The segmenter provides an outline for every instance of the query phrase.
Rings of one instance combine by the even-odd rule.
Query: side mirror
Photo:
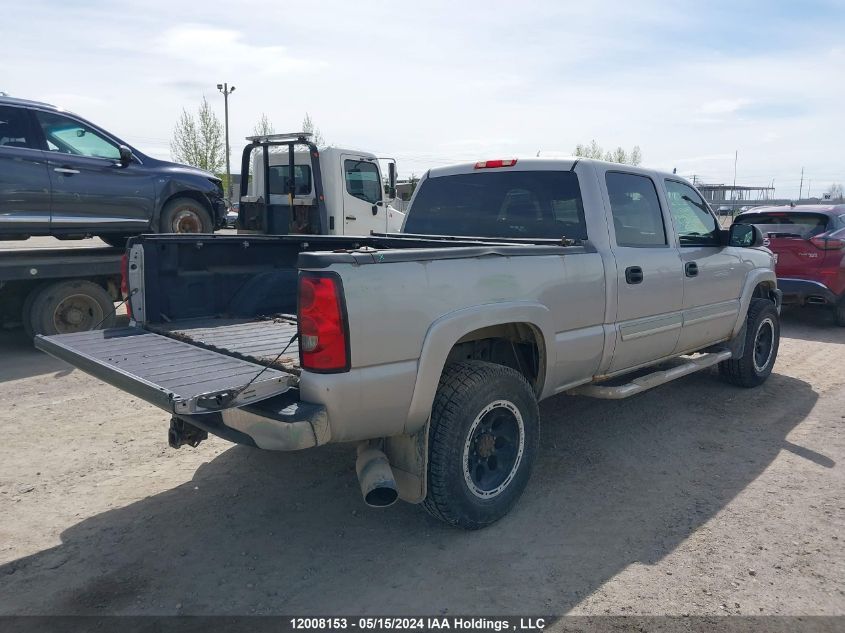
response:
[[[388,165],[388,197],[392,199],[396,197],[396,163],[391,161]]]
[[[120,145],[118,149],[119,149],[119,160],[120,164],[124,167],[128,166],[132,161],[132,152],[128,146],[124,145]]]
[[[757,226],[749,224],[734,224],[730,227],[728,244],[729,246],[750,248],[764,246],[764,237],[761,231]]]

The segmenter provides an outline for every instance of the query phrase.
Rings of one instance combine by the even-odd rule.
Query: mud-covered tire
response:
[[[530,385],[520,373],[508,367],[480,361],[468,361],[449,365],[441,377],[433,405],[429,433],[429,457],[427,479],[427,496],[422,504],[432,515],[452,525],[466,529],[480,529],[504,517],[520,497],[528,482],[539,445],[539,413],[536,397]]]
[[[779,316],[775,305],[769,300],[756,298],[751,300],[746,319],[745,348],[741,357],[724,361],[719,364],[719,371],[722,378],[731,384],[748,388],[755,387],[763,383],[771,373],[776,360],[779,346],[780,327]]]
[[[42,288],[32,302],[30,310],[30,326],[33,334],[49,335],[91,330],[96,327],[105,328],[111,327],[115,323],[114,304],[108,293],[101,286],[89,281],[72,280],[53,283]]]
[[[160,232],[165,233],[212,233],[214,228],[211,216],[207,209],[199,202],[190,198],[177,198],[166,204],[162,212],[160,224]]]

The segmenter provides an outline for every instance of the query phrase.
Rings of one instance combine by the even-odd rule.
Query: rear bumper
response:
[[[820,304],[835,305],[838,301],[839,297],[829,288],[820,282],[810,280],[791,278],[778,278],[777,284],[779,289],[783,292],[783,303],[803,305],[808,303],[813,304]]]
[[[328,415],[325,406],[299,401],[299,389],[292,389],[284,393],[255,404],[215,412],[189,415],[179,414],[177,418],[229,441],[268,450],[287,451],[306,449],[327,443],[331,437]]]

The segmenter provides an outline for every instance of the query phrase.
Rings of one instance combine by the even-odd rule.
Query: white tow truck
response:
[[[242,179],[237,227],[240,233],[348,235],[364,236],[373,233],[400,232],[405,215],[391,206],[390,201],[395,198],[396,164],[393,158],[381,158],[370,152],[332,147],[318,149],[307,132],[294,133],[247,137],[248,145],[244,148],[242,158],[242,174],[252,173],[251,177]],[[387,164],[387,178],[383,176],[380,161]]]

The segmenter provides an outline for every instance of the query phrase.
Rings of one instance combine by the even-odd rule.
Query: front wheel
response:
[[[177,198],[166,205],[162,212],[160,227],[160,232],[165,233],[212,233],[214,228],[211,216],[206,208],[198,202],[190,198]]]
[[[771,373],[777,356],[780,332],[779,316],[775,305],[769,300],[756,298],[751,300],[746,319],[745,349],[742,356],[719,363],[720,376],[728,382],[745,388],[755,387],[763,383]]]
[[[424,507],[434,516],[450,524],[466,529],[478,529],[491,524],[506,515],[519,498],[527,485],[538,450],[539,438],[539,415],[537,401],[532,388],[520,373],[508,367],[480,361],[469,361],[449,365],[441,377],[432,411],[429,435],[429,455],[427,489]]]
[[[841,327],[845,327],[845,296],[843,296],[838,303],[834,308],[834,317],[836,325]]]

